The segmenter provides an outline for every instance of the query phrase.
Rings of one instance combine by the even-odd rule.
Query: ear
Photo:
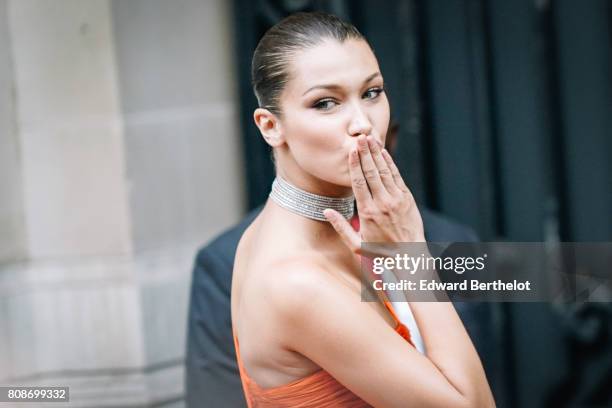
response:
[[[278,147],[285,143],[285,140],[282,132],[281,123],[275,115],[267,109],[263,108],[256,108],[253,115],[255,123],[259,129],[265,141],[272,147]]]

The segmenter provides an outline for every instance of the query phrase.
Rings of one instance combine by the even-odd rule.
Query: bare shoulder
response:
[[[288,333],[287,346],[293,350],[297,344],[295,338],[303,337],[304,332],[310,332],[314,327],[337,326],[340,320],[365,314],[373,316],[372,308],[361,302],[359,288],[351,288],[338,279],[337,272],[330,269],[338,265],[325,265],[322,260],[312,257],[296,257],[282,260],[273,265],[268,276],[266,295],[271,311],[282,327],[287,328],[284,333]]]
[[[242,315],[248,327],[257,327],[261,336],[266,336],[270,333],[274,333],[274,340],[283,349],[295,350],[294,345],[294,338],[310,325],[307,321],[320,321],[326,319],[324,304],[330,306],[333,301],[338,301],[342,291],[347,289],[342,287],[329,269],[313,256],[300,256],[277,257],[269,262],[259,262],[255,265],[251,265],[240,294],[249,307],[244,309]]]
[[[270,265],[267,275],[267,294],[272,305],[283,314],[291,316],[303,309],[311,307],[314,299],[319,299],[337,292],[342,289],[337,279],[333,277],[332,272],[322,262],[311,257],[296,256],[282,259]]]

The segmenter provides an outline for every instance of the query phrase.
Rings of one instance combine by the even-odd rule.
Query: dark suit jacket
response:
[[[246,407],[238,372],[231,327],[230,302],[231,281],[234,257],[238,242],[242,234],[262,208],[258,208],[247,215],[241,222],[218,237],[198,251],[193,272],[189,311],[186,362],[186,399],[188,407]],[[458,224],[427,209],[421,209],[427,242],[471,242],[479,240],[472,229]],[[482,356],[484,348],[482,340],[486,338],[487,318],[483,313],[482,305],[460,304],[455,303],[458,312]]]

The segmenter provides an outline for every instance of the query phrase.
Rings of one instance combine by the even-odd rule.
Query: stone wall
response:
[[[231,2],[187,0],[0,0],[0,385],[70,385],[71,406],[180,406],[183,393],[183,366],[190,273],[196,248],[241,217],[244,203],[237,116],[237,87],[234,77]]]

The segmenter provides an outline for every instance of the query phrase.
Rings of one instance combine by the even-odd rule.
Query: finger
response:
[[[358,148],[361,165],[365,179],[371,191],[374,198],[379,198],[386,193],[379,174],[371,154],[367,140],[364,136],[358,136]]]
[[[372,198],[361,168],[358,151],[355,149],[349,153],[349,169],[352,186],[356,201],[358,210],[360,210],[371,204]]]
[[[410,193],[410,191],[403,180],[399,171],[397,167],[394,163],[392,158],[386,149],[383,149],[382,153],[385,160],[390,170],[397,188],[403,192],[406,193],[406,192]]]
[[[356,252],[360,249],[361,243],[360,237],[350,224],[341,214],[334,210],[330,209],[325,209],[323,213],[327,220],[331,223],[333,227],[340,236],[342,240],[345,244],[352,252]]]
[[[370,150],[372,156],[383,184],[388,193],[395,194],[400,192],[399,188],[395,184],[392,173],[388,166],[386,161],[382,155],[381,144],[374,139],[374,137],[368,137],[368,141]]]

